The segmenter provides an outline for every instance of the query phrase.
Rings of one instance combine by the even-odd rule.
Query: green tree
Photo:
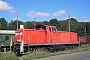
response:
[[[29,29],[33,29],[34,27],[34,22],[33,22],[28,21],[24,23],[25,28]]]
[[[45,26],[46,25],[49,25],[49,22],[48,21],[44,21]]]
[[[14,21],[12,20],[9,24],[8,28],[9,27],[8,29],[11,30],[16,30],[17,28],[17,21],[16,20]],[[19,26],[24,24],[23,23],[22,21],[18,21],[18,29],[21,27]]]
[[[49,22],[50,25],[56,26],[58,22],[57,23],[57,19],[51,19]]]
[[[7,20],[6,22],[5,18],[0,18],[0,29],[2,30],[6,30],[7,28]]]

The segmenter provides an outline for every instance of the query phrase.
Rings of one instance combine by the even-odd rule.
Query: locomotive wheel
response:
[[[32,51],[35,52],[41,52],[42,50],[42,48],[36,48]]]
[[[35,49],[32,48],[28,50],[29,53],[33,53],[33,50]]]
[[[48,48],[44,48],[44,51],[49,52],[49,49]]]

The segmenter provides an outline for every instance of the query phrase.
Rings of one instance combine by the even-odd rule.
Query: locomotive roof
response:
[[[49,26],[51,25],[47,25],[39,24],[34,27],[45,26]],[[55,27],[57,26],[52,26]]]
[[[13,30],[0,30],[0,34],[15,34],[15,31]]]

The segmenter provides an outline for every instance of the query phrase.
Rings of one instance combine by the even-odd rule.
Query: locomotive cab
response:
[[[57,31],[56,26],[52,26],[44,25],[39,25],[35,26],[35,29],[38,30],[46,30],[47,31],[49,27],[49,32],[56,32]]]

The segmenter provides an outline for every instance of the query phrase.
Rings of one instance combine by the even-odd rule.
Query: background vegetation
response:
[[[71,29],[69,29],[73,32],[79,33],[77,34],[80,36],[87,36],[85,35],[90,36],[90,22],[79,22],[75,19],[74,18],[70,18],[70,25]],[[38,24],[50,25],[57,26],[57,28],[58,30],[67,31],[69,30],[68,26],[69,24],[69,20],[68,19],[66,20],[62,20],[52,19],[48,21],[38,22],[36,22],[36,26]],[[0,30],[16,30],[17,28],[17,21],[15,20],[14,22],[13,20],[10,22],[9,23],[6,19],[5,21],[5,18],[0,18]],[[29,21],[25,22],[21,21],[18,21],[18,28],[22,23],[24,26],[24,28],[34,29],[34,21]],[[85,30],[86,30],[86,31],[85,32]]]

